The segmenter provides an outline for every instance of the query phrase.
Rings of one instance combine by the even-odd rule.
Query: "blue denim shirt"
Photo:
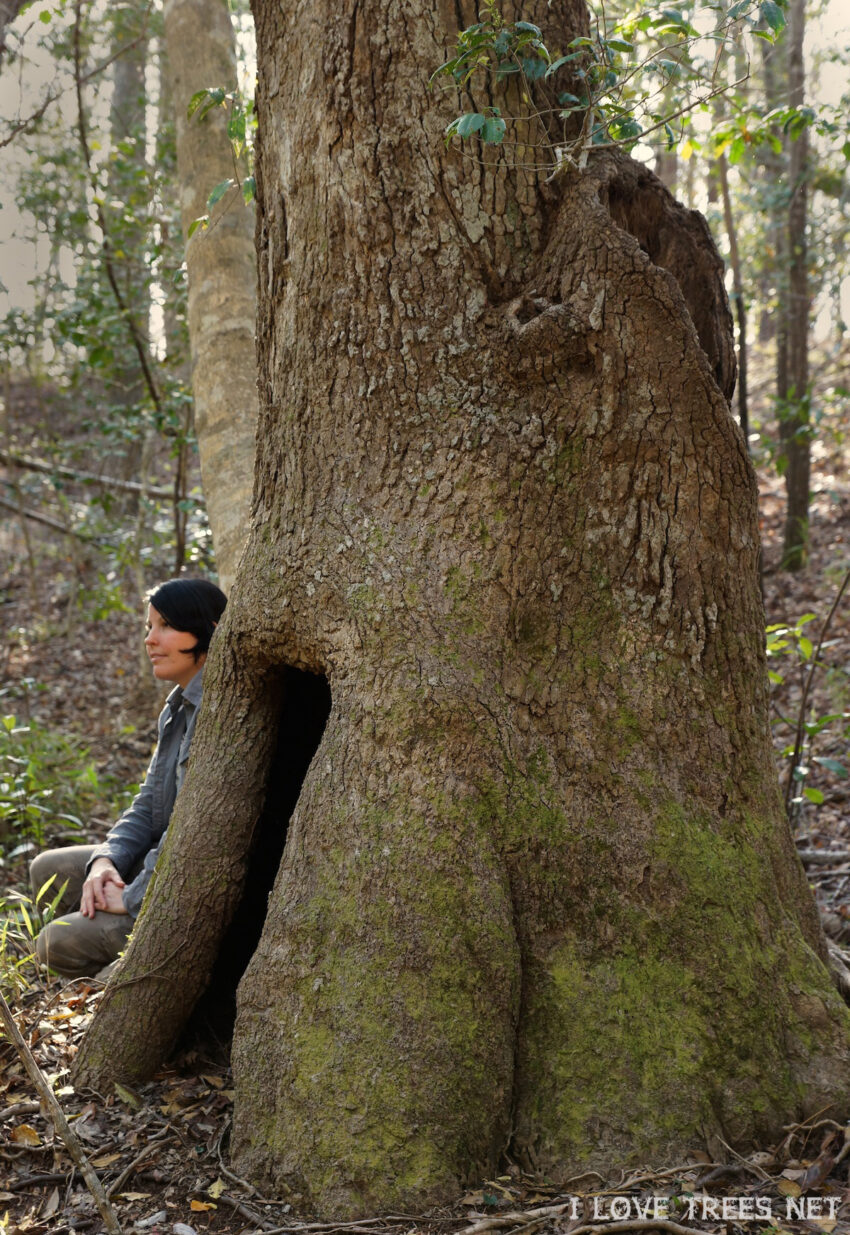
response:
[[[170,693],[158,721],[158,739],[150,765],[138,794],[110,831],[104,842],[95,849],[88,865],[100,857],[110,858],[124,880],[133,875],[133,880],[124,888],[123,899],[127,913],[135,918],[138,914],[162,845],[175,800],[183,781],[202,694],[203,668],[192,679],[184,691],[179,685]]]

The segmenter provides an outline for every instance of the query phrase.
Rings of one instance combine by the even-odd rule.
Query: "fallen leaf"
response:
[[[190,1203],[190,1209],[194,1212],[206,1212],[217,1209],[216,1205],[210,1202],[205,1202],[194,1199],[192,1199]]]
[[[59,1208],[59,1192],[58,1188],[54,1188],[47,1200],[39,1216],[42,1219],[52,1216]]]
[[[13,1129],[10,1135],[10,1139],[16,1144],[31,1147],[36,1147],[42,1144],[41,1138],[38,1133],[31,1125],[25,1124],[20,1124]]]
[[[226,1185],[224,1181],[219,1177],[213,1182],[207,1190],[208,1194],[215,1199],[219,1199],[223,1192]]]
[[[120,1195],[121,1199],[129,1201],[136,1201],[150,1198],[151,1194],[146,1192],[122,1192]]]
[[[483,1204],[483,1194],[481,1190],[467,1194],[460,1200],[459,1204],[466,1206],[477,1206]]]
[[[121,1158],[121,1153],[111,1153],[92,1159],[92,1163],[95,1167],[100,1168],[107,1166]]]
[[[178,1222],[173,1224],[172,1230],[175,1235],[197,1235],[197,1231],[186,1223]]]
[[[777,1184],[777,1189],[783,1196],[795,1198],[801,1196],[801,1190],[800,1186],[796,1181],[782,1177]]]
[[[142,1104],[140,1097],[131,1090],[115,1081],[114,1086],[115,1092],[120,1099],[133,1110],[137,1110],[141,1108]]]
[[[224,1087],[224,1082],[222,1078],[213,1075],[201,1074],[201,1079],[213,1088],[220,1090]]]

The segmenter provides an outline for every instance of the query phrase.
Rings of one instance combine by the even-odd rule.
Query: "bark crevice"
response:
[[[211,1031],[218,1040],[230,1040],[235,1019],[237,987],[259,943],[266,920],[268,899],[274,887],[286,843],[289,825],[310,765],[318,749],[331,708],[331,692],[326,676],[286,665],[282,672],[282,699],[276,746],[270,763],[264,807],[253,836],[243,892],[231,920],[222,937],[210,978],[187,1028],[188,1033]]]

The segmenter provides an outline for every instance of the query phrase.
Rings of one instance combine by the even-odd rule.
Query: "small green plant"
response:
[[[66,885],[54,888],[55,874],[38,890],[36,901],[22,893],[11,891],[0,897],[0,989],[9,1004],[13,1004],[31,988],[40,975],[40,969],[35,950],[35,940],[41,929],[55,917]]]
[[[33,844],[43,846],[47,829],[61,823],[64,832],[82,830],[85,820],[108,803],[112,795],[99,776],[96,765],[88,756],[88,751],[78,739],[53,732],[33,719],[21,724],[15,714],[0,715],[0,855],[10,859],[18,857]]]
[[[227,195],[239,191],[246,206],[255,199],[256,185],[253,174],[242,175],[240,165],[244,160],[251,166],[253,149],[253,136],[257,126],[253,100],[244,98],[239,90],[226,90],[221,87],[210,87],[195,92],[189,102],[187,112],[188,118],[200,123],[212,109],[223,107],[227,113],[227,135],[230,142],[233,158],[234,175],[214,186],[207,199],[208,212]],[[188,235],[189,239],[199,227],[204,229],[209,225],[210,217],[208,213],[194,220],[189,226]]]
[[[517,100],[523,116],[507,116],[491,103],[456,117],[446,127],[446,140],[477,138],[483,145],[502,145],[510,120],[535,118],[540,124],[540,156],[535,166],[549,166],[553,171],[569,162],[583,168],[591,146],[616,144],[628,148],[662,130],[669,149],[676,146],[680,138],[671,126],[718,94],[726,94],[735,86],[717,75],[717,69],[726,41],[745,28],[756,37],[772,42],[785,25],[783,6],[771,0],[741,0],[729,9],[713,2],[695,6],[671,0],[663,7],[644,9],[612,23],[605,14],[597,19],[590,35],[577,37],[561,50],[545,46],[541,29],[529,21],[506,22],[496,0],[483,0],[479,22],[458,32],[455,52],[431,77],[432,87],[440,79],[469,98],[475,76],[481,74],[497,84],[514,75],[520,87]],[[560,140],[553,140],[550,122],[566,122]],[[700,49],[714,43],[713,63],[702,61]],[[577,115],[581,122],[578,136],[572,118]],[[673,85],[677,102],[671,103]]]
[[[816,740],[839,736],[846,739],[850,730],[850,713],[844,711],[819,714],[810,705],[814,677],[817,670],[827,668],[820,655],[829,645],[825,640],[832,620],[850,580],[850,569],[844,575],[831,608],[823,623],[816,644],[806,632],[806,627],[816,618],[816,614],[806,613],[793,624],[773,624],[766,628],[766,650],[769,664],[768,677],[773,686],[781,686],[785,681],[786,674],[780,671],[781,658],[791,661],[792,669],[799,675],[800,697],[796,719],[780,715],[778,720],[788,726],[794,738],[782,749],[782,757],[789,762],[785,783],[785,803],[789,818],[793,820],[806,799],[817,806],[824,802],[823,791],[805,783],[814,764],[842,779],[848,775],[848,768],[840,759],[814,754]]]

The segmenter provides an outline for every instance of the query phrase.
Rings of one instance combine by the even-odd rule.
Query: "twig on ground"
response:
[[[771,1182],[771,1176],[760,1167],[750,1162],[725,1142],[722,1138],[718,1138],[727,1150],[742,1166],[745,1169],[752,1173],[763,1182]]]
[[[718,1164],[712,1163],[688,1162],[676,1166],[655,1171],[645,1169],[643,1173],[625,1178],[617,1187],[616,1192],[624,1191],[641,1183],[653,1181],[657,1179],[673,1176],[691,1170],[700,1170],[714,1167]]]
[[[309,1226],[289,1223],[289,1225],[279,1226],[268,1228],[263,1228],[263,1235],[297,1235],[306,1230],[310,1230]],[[358,1235],[389,1235],[389,1229],[384,1226],[375,1226],[359,1225],[354,1228]],[[352,1230],[352,1224],[330,1224],[320,1224],[327,1232],[348,1231]],[[692,1235],[701,1235],[693,1231]]]
[[[167,1131],[152,1138],[139,1153],[110,1185],[106,1192],[107,1197],[112,1198],[122,1187],[133,1171],[155,1151],[170,1140],[176,1139]]]
[[[614,1235],[618,1232],[659,1230],[669,1232],[673,1235],[702,1235],[699,1231],[668,1219],[634,1219],[585,1225],[575,1228],[569,1235]],[[536,1211],[518,1212],[485,1218],[463,1229],[458,1235],[478,1235],[482,1232],[513,1225],[523,1230],[540,1222],[560,1216],[568,1210],[572,1201],[561,1205],[545,1207]]]
[[[222,1153],[222,1145],[230,1130],[232,1121],[228,1119],[225,1123],[216,1141],[216,1152],[221,1173],[231,1182],[236,1184],[247,1192],[249,1196],[255,1197],[265,1203],[273,1204],[278,1202],[267,1201],[252,1184],[238,1176],[224,1164]]]
[[[19,1102],[3,1109],[0,1113],[0,1123],[20,1115],[27,1115],[37,1113],[40,1109],[39,1103],[25,1102]]]
[[[261,1228],[265,1232],[270,1232],[274,1229],[274,1223],[261,1215],[241,1201],[234,1198],[225,1193],[221,1193],[217,1200],[228,1204],[245,1219]]]
[[[828,1127],[839,1132],[844,1132],[845,1125],[833,1119],[825,1118],[813,1123],[807,1122],[785,1125],[782,1130],[787,1133],[801,1132],[810,1132],[822,1127]]]
[[[35,1088],[46,1108],[55,1129],[65,1144],[72,1159],[80,1171],[100,1213],[109,1235],[122,1235],[120,1226],[99,1179],[86,1157],[81,1143],[69,1124],[55,1095],[18,1028],[5,997],[0,992],[0,1014],[7,1036],[14,1045]]]
[[[51,1185],[67,1184],[75,1172],[56,1172],[45,1174],[39,1174],[20,1178],[9,1182],[4,1185],[10,1192],[17,1192],[26,1191],[28,1187],[39,1188]]]
[[[804,865],[837,866],[850,861],[850,850],[797,850],[797,853]]]

